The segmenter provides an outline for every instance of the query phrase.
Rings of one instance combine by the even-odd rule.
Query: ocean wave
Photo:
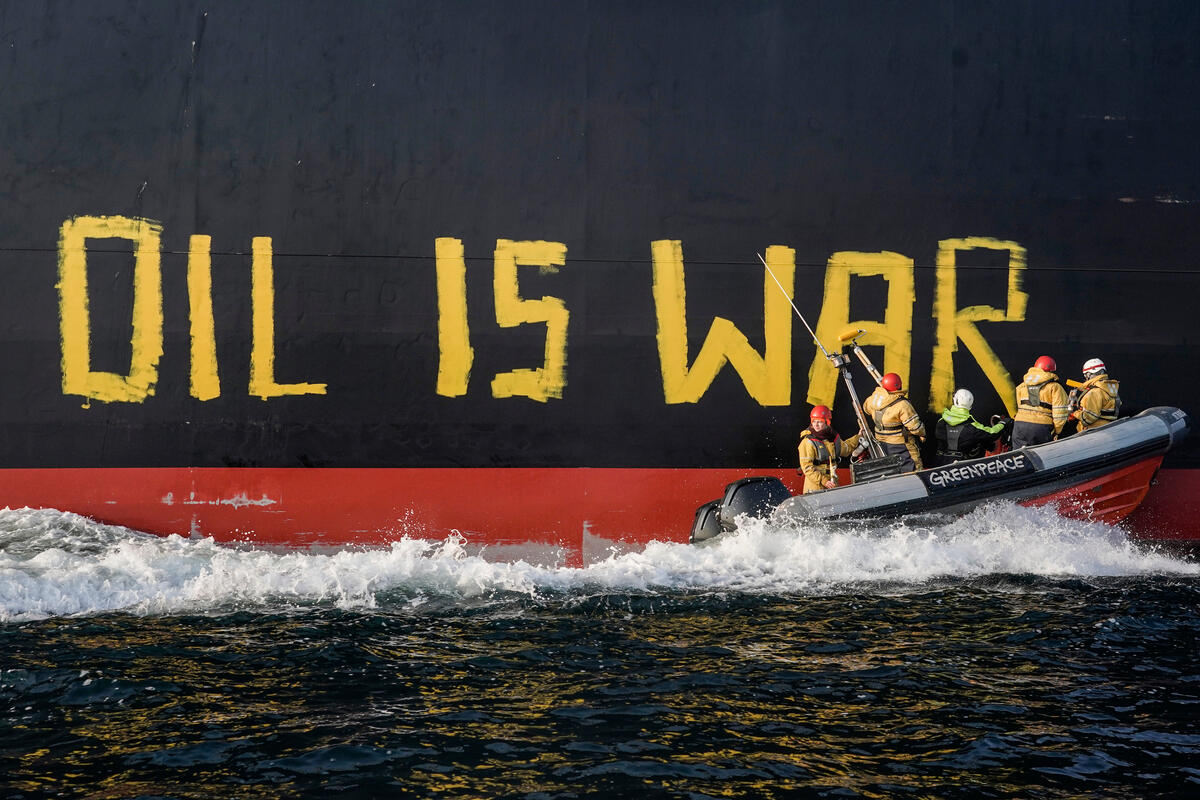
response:
[[[459,536],[436,541],[403,537],[384,548],[327,552],[270,550],[220,545],[210,538],[161,537],[95,522],[71,513],[29,509],[0,511],[0,621],[118,612],[146,615],[271,610],[327,605],[339,608],[409,610],[586,593],[737,592],[752,594],[818,594],[901,590],[936,580],[974,579],[992,575],[1024,575],[1046,577],[1196,576],[1200,566],[1143,548],[1112,527],[1063,519],[1049,510],[999,504],[952,521],[905,520],[848,527],[807,526],[782,528],[762,520],[745,520],[738,532],[700,546],[656,541],[637,552],[613,553],[582,568],[490,559],[488,551],[472,552]]]

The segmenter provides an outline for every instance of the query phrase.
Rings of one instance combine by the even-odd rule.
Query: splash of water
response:
[[[323,604],[369,610],[384,601],[416,607],[437,596],[452,601],[593,591],[622,592],[729,591],[766,594],[827,593],[853,587],[855,591],[890,590],[935,579],[966,579],[995,574],[1069,576],[1200,575],[1200,566],[1138,548],[1116,528],[1064,519],[1047,510],[997,504],[950,522],[907,520],[849,528],[818,526],[781,528],[764,521],[746,521],[738,532],[701,546],[655,541],[639,552],[617,554],[583,568],[544,566],[521,561],[499,562],[468,552],[459,538],[436,541],[404,538],[383,549],[323,553],[230,548],[206,539],[164,538],[94,522],[73,514],[47,510],[0,510],[0,621],[121,611],[138,614],[207,613]]]

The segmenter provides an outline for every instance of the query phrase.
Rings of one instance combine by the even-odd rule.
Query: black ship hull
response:
[[[286,540],[385,541],[406,518],[437,534],[467,528],[484,541],[528,537],[578,548],[584,535],[633,541],[681,538],[644,486],[698,485],[672,500],[688,512],[729,475],[791,471],[810,403],[833,404],[837,428],[854,426],[843,392],[787,302],[791,299],[823,336],[855,322],[874,361],[901,375],[930,422],[959,384],[974,390],[980,415],[1011,410],[1013,384],[1037,355],[1052,354],[1070,378],[1086,358],[1101,356],[1121,382],[1127,411],[1200,402],[1195,362],[1200,175],[1192,102],[1200,89],[1200,10],[1192,4],[984,7],[974,4],[674,3],[139,3],[11,4],[0,11],[4,40],[0,212],[0,362],[6,389],[0,400],[0,503],[49,505],[151,530]],[[1193,442],[1168,455],[1150,535],[1193,537],[1200,460]],[[295,499],[323,489],[354,520],[331,521]],[[509,509],[492,486],[511,485],[541,501]],[[623,503],[621,520],[597,526],[611,502]],[[185,513],[162,498],[203,497]],[[366,484],[388,494],[386,503],[355,492]],[[757,254],[776,268],[783,290],[767,277]]]

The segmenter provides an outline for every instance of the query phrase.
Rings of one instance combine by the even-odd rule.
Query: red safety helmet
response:
[[[832,417],[831,410],[826,405],[818,405],[813,407],[812,411],[810,413],[810,420],[822,419],[828,423],[832,422]]]
[[[1056,372],[1056,363],[1054,359],[1049,356],[1042,355],[1036,360],[1034,366],[1046,372]]]
[[[892,371],[883,375],[880,381],[880,385],[886,390],[890,392],[902,391],[902,382],[900,376]]]

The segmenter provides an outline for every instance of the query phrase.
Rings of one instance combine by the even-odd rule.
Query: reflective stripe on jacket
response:
[[[915,409],[903,392],[890,392],[878,386],[864,404],[864,410],[872,420],[877,440],[884,443],[895,444],[903,444],[912,437],[925,437],[925,429]]]
[[[1119,382],[1110,378],[1105,373],[1086,381],[1080,389],[1079,406],[1077,413],[1080,431],[1102,426],[1117,419],[1120,411]]]
[[[1016,421],[1038,424],[1053,425],[1055,435],[1059,433],[1067,420],[1070,412],[1067,393],[1057,381],[1057,376],[1053,373],[1044,371],[1033,366],[1025,375],[1023,382],[1016,387],[1017,412]]]

